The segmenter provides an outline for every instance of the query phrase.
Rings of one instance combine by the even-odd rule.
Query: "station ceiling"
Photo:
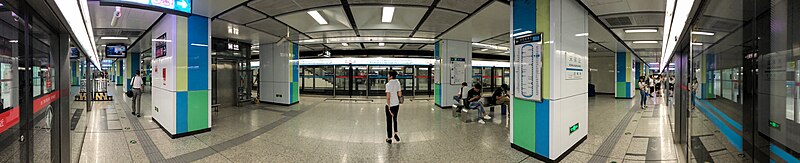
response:
[[[193,0],[193,13],[212,18],[212,37],[223,38],[255,44],[278,42],[283,39],[301,43],[301,51],[368,49],[433,50],[430,40],[441,39],[452,39],[472,42],[482,46],[474,46],[473,51],[477,53],[500,55],[508,55],[504,49],[508,47],[510,12],[508,1],[490,0],[289,0],[285,1],[265,0]],[[664,7],[664,0],[641,1],[637,0],[580,0],[595,13],[605,26],[609,28],[644,59],[654,62],[660,54]],[[98,1],[90,1],[90,11],[99,45],[114,43],[132,44],[161,16],[160,12],[121,7],[122,14],[115,26],[111,25],[112,14],[116,8],[112,6],[100,6]],[[616,49],[622,46],[609,34],[601,34],[605,27],[598,25],[590,25],[590,39],[596,43],[590,46],[590,51],[600,49]],[[384,41],[361,41],[357,43],[343,44],[339,42],[358,38],[400,38],[404,40]],[[383,7],[395,7],[392,22],[382,22]],[[317,11],[328,24],[319,24],[307,11]],[[130,50],[141,51],[150,48],[149,41],[142,41]],[[625,29],[657,29],[655,33],[626,33]],[[633,41],[659,41],[655,44],[634,44]],[[125,37],[128,39],[99,39],[102,37]],[[382,46],[378,42],[384,42]]]

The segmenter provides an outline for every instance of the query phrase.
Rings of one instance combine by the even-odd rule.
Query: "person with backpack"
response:
[[[397,118],[399,107],[402,102],[402,93],[401,86],[400,82],[396,78],[398,73],[394,71],[389,71],[388,76],[388,81],[385,85],[386,99],[385,111],[386,113],[387,135],[386,143],[391,144],[393,138],[398,142],[401,140],[397,134],[398,130],[397,123]]]
[[[138,71],[137,69],[136,74],[132,79],[131,83],[131,90],[133,94],[132,99],[132,114],[138,116],[136,117],[141,117],[141,98],[143,81],[139,70]]]

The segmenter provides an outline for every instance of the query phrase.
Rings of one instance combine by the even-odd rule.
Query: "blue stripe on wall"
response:
[[[188,62],[187,67],[188,75],[188,91],[201,90],[209,90],[209,79],[208,72],[210,63],[209,62],[209,46],[201,46],[193,45],[191,44],[209,45],[208,38],[209,33],[208,24],[209,19],[201,16],[188,16],[188,40],[190,45],[188,47]]]
[[[188,92],[176,92],[176,134],[188,132]]]
[[[616,59],[616,82],[627,82],[626,79],[626,57],[626,52],[617,52]]]
[[[731,118],[722,112],[705,100],[698,100],[700,101],[704,104],[710,107],[713,111],[719,115],[730,124],[735,128],[740,131],[742,131],[742,125],[735,121]]]
[[[791,163],[796,163],[800,162],[800,160],[798,160],[798,158],[793,157],[793,156],[782,149],[773,144],[770,144],[770,151],[785,161]],[[773,161],[771,160],[771,162],[775,162]]]
[[[513,17],[513,25],[514,25],[512,33],[516,33],[526,31],[533,31],[535,34],[536,28],[536,0],[519,0],[515,1],[514,0],[513,13],[530,13],[529,16],[520,16],[520,14],[514,14],[517,15]]]
[[[536,153],[549,158],[549,125],[550,121],[549,112],[549,100],[545,99],[542,99],[542,102],[536,102],[536,123],[535,128],[536,132],[535,143],[536,144],[535,151]]]
[[[705,106],[700,103],[701,102],[696,102],[696,104],[700,104],[702,105],[696,105],[702,113],[708,117],[712,122],[721,132],[727,138],[729,142],[735,146],[738,151],[742,151],[742,141],[743,141],[742,137],[723,122],[718,116],[714,114]],[[700,101],[704,101],[702,100],[697,100]]]
[[[632,97],[631,92],[631,82],[626,82],[625,87],[625,97]]]

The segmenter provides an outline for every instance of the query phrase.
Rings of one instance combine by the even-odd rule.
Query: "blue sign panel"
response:
[[[190,0],[101,0],[102,3],[118,4],[122,4],[123,6],[127,6],[140,8],[147,9],[164,9],[186,13],[191,13],[192,1]]]

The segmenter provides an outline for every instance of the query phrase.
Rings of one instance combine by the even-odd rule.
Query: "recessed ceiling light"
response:
[[[349,44],[347,43],[341,43],[342,46],[349,46]]]
[[[387,23],[391,23],[392,21],[395,8],[396,7],[383,7],[382,18],[382,22]]]
[[[482,49],[479,51],[487,51],[489,49]]]
[[[125,37],[100,37],[100,39],[105,40],[126,40],[129,38]]]
[[[378,43],[378,45],[382,47],[385,46],[385,43]]]
[[[657,41],[634,41],[631,43],[638,44],[655,44],[659,42]]]
[[[693,31],[692,30],[691,34],[697,35],[701,35],[712,36],[716,34],[712,32]]]
[[[329,23],[321,16],[321,15],[318,11],[314,10],[313,11],[309,11],[307,12],[317,23],[321,25],[325,25]]]
[[[623,31],[626,33],[654,33],[659,31],[656,29],[627,29]]]

